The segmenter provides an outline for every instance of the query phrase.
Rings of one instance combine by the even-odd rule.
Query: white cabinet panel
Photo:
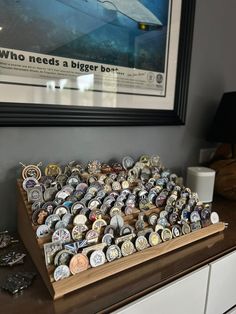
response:
[[[167,314],[203,314],[204,312],[208,278],[209,266],[205,266],[205,267],[186,276],[166,286],[139,299],[120,309],[113,313],[120,314]]]
[[[227,314],[236,314],[236,307],[234,307],[234,308],[227,312]]]
[[[209,286],[207,302],[206,309],[206,314],[221,314],[223,313],[236,304],[236,252],[227,255],[210,264]]]

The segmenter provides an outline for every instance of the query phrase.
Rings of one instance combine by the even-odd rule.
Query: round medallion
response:
[[[67,229],[63,228],[62,228],[55,230],[55,231],[52,236],[52,242],[59,241],[63,243],[66,243],[71,241],[71,237],[70,233]]]
[[[110,225],[114,227],[117,231],[117,229],[121,229],[123,227],[124,223],[124,221],[121,215],[116,215],[112,217],[110,221]]]
[[[103,227],[107,225],[106,221],[104,219],[100,218],[99,218],[95,220],[92,225],[92,229],[97,231],[100,232],[102,228]]]
[[[56,222],[55,226],[55,230],[62,228],[66,228],[67,227],[64,221],[60,220],[61,221]]]
[[[215,224],[219,222],[219,216],[217,212],[212,212],[210,216],[210,220],[212,224]]]
[[[73,220],[73,224],[75,225],[82,224],[82,225],[86,224],[87,220],[87,217],[84,215],[79,214],[75,216]]]
[[[124,257],[132,254],[135,252],[134,244],[129,240],[125,241],[124,241],[121,246],[121,252]]]
[[[185,236],[185,234],[189,234],[191,231],[190,227],[187,223],[183,223],[182,226],[182,232]]]
[[[93,252],[92,253],[90,256],[90,265],[93,267],[97,267],[104,264],[106,260],[104,252],[100,250],[97,250]]]
[[[102,241],[100,242],[106,243],[109,247],[111,245],[114,239],[114,236],[111,234],[108,233],[106,234],[102,237]]]
[[[148,222],[151,226],[155,226],[157,223],[158,218],[158,214],[154,213],[152,214],[150,214],[148,218]]]
[[[143,235],[139,236],[138,236],[135,241],[135,246],[137,250],[137,251],[141,251],[145,249],[149,246],[147,239],[146,240],[145,236],[141,236]]]
[[[122,160],[122,164],[123,168],[127,170],[133,167],[134,166],[134,162],[133,158],[129,156],[125,156]]]
[[[54,272],[53,277],[54,275],[54,280],[57,281],[61,280],[70,276],[70,271],[68,267],[69,266],[63,265],[61,265],[57,267]]]
[[[50,215],[46,218],[45,223],[52,231],[54,229],[57,222],[60,221],[60,217],[57,215],[53,214],[51,215]]]
[[[72,237],[74,241],[78,241],[78,240],[82,239],[83,235],[84,232],[88,230],[88,227],[87,226],[82,224],[77,224],[79,225],[75,225],[72,230]]]
[[[172,239],[172,233],[170,229],[166,228],[164,228],[161,233],[161,238],[163,242],[164,242],[168,241]]]
[[[62,250],[58,252],[57,252],[54,258],[54,265],[56,266],[65,265],[69,265],[69,263],[73,255],[70,251],[66,250]]]
[[[70,211],[68,209],[66,206],[60,205],[58,206],[54,209],[53,213],[59,216],[60,217],[61,217]]]
[[[122,228],[120,230],[120,235],[123,236],[128,234],[132,234],[134,232],[134,228],[131,226],[127,224],[124,224]]]
[[[174,238],[178,237],[182,235],[182,229],[180,225],[173,225],[172,228],[172,232],[173,238]]]
[[[32,188],[36,185],[38,185],[39,184],[37,179],[33,177],[28,177],[25,179],[24,180],[22,185],[24,190],[27,191],[27,189]]]
[[[40,225],[44,224],[45,221],[48,216],[49,215],[47,211],[43,209],[39,209],[34,211],[32,217],[32,221],[34,225]]]
[[[41,171],[38,166],[32,165],[27,165],[29,166],[25,166],[22,171],[22,175],[23,179],[26,179],[28,177],[33,177],[38,180],[41,178]]]
[[[155,246],[162,242],[162,241],[158,233],[156,232],[151,232],[148,237],[149,243],[151,246]]]
[[[113,245],[109,246],[106,252],[106,257],[109,262],[110,262],[117,259],[121,258],[122,255],[121,252],[120,248],[116,245]]]
[[[92,242],[96,242],[98,241],[99,233],[95,230],[89,230],[86,234],[85,238],[86,238],[87,241],[91,243]]]
[[[37,237],[40,238],[44,237],[50,234],[50,230],[48,226],[46,224],[42,224],[44,225],[41,225],[37,228],[36,233]]]
[[[50,176],[55,177],[59,176],[62,172],[61,168],[56,164],[48,164],[45,168],[45,170],[44,171],[46,176]]]
[[[194,211],[192,212],[191,212],[190,216],[190,220],[193,224],[194,223],[201,220],[200,216],[198,212],[199,211]]]
[[[69,264],[69,268],[71,272],[73,275],[79,273],[88,269],[89,265],[89,261],[87,256],[79,253],[79,254],[74,255],[71,259]]]

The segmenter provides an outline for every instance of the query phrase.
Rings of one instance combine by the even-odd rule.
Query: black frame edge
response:
[[[190,69],[192,44],[194,24],[194,20],[196,0],[182,0],[180,33],[176,81],[174,108],[173,110],[154,110],[138,109],[91,107],[85,107],[43,104],[6,103],[0,102],[0,126],[135,126],[168,125],[185,125]]]

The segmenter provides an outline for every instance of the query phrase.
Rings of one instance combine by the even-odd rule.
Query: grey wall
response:
[[[113,157],[120,158],[127,154],[137,157],[143,153],[158,153],[167,167],[175,170],[180,174],[184,174],[187,165],[196,165],[198,161],[199,149],[211,145],[204,140],[206,131],[220,97],[225,90],[234,89],[235,85],[234,75],[235,71],[231,62],[235,58],[236,44],[231,42],[236,24],[235,16],[236,2],[232,0],[197,0],[191,71],[189,90],[187,120],[185,126],[152,127],[93,127],[19,128],[0,128],[0,230],[7,228],[13,231],[16,226],[16,179],[20,171],[19,160],[26,164],[42,161],[46,164],[53,161],[62,162],[73,160],[87,161],[94,158],[106,161]]]

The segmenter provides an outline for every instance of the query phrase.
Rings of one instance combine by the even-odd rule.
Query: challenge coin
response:
[[[212,212],[210,216],[210,220],[212,224],[215,224],[219,222],[219,216],[217,212]]]
[[[59,165],[55,164],[51,164],[53,163],[49,164],[45,167],[45,168],[44,172],[46,176],[56,177],[60,175],[61,175],[62,171]]]
[[[43,224],[39,226],[36,231],[36,234],[38,238],[42,238],[50,234],[50,230],[48,226],[45,224]]]
[[[106,257],[108,261],[109,262],[110,262],[117,259],[121,258],[122,254],[121,255],[121,251],[118,245],[112,245],[110,246],[109,246],[106,252]]]
[[[79,253],[75,255],[71,258],[69,265],[69,268],[71,272],[73,275],[79,273],[88,269],[89,265],[89,261],[87,256],[80,253]]]
[[[172,228],[172,232],[173,238],[174,238],[178,237],[182,235],[182,229],[180,225],[173,225]]]
[[[114,238],[114,236],[108,233],[106,234],[102,237],[102,241],[100,242],[106,243],[109,247],[112,243]]]
[[[71,241],[71,237],[70,233],[67,229],[63,228],[62,228],[55,230],[55,231],[52,236],[52,242],[59,241],[63,242],[61,243],[66,243]]]
[[[127,240],[123,242],[121,246],[121,252],[124,257],[132,254],[135,252],[135,248],[133,243],[129,240]]]
[[[97,250],[93,252],[92,253],[90,256],[90,265],[93,267],[97,267],[104,264],[106,262],[106,258],[104,252],[100,250]]]
[[[172,233],[170,229],[166,228],[164,228],[161,233],[161,238],[163,242],[164,242],[168,241],[172,239]]]
[[[22,171],[22,175],[23,179],[26,179],[28,177],[33,177],[38,180],[41,178],[41,171],[38,166],[34,165],[27,165],[29,166],[24,166],[23,170]]]
[[[25,179],[24,180],[22,185],[24,190],[26,191],[30,188],[33,188],[34,186],[39,184],[37,179],[33,177],[28,177]]]
[[[161,243],[162,242],[161,238],[158,233],[154,232],[151,232],[148,237],[149,243],[151,246],[155,246]]]
[[[65,278],[68,278],[70,275],[70,271],[68,266],[64,265],[61,265],[57,267],[54,272],[53,277],[54,275],[54,280],[57,281],[61,280]]]
[[[65,250],[62,250],[56,253],[56,254],[54,258],[54,264],[55,266],[66,265],[68,266],[71,259],[73,255],[70,251],[63,249]]]
[[[143,236],[138,236],[135,241],[135,246],[137,250],[137,251],[141,251],[145,249],[149,246],[147,239]]]
[[[190,233],[191,231],[190,227],[187,223],[183,223],[182,226],[182,233],[185,235]]]

